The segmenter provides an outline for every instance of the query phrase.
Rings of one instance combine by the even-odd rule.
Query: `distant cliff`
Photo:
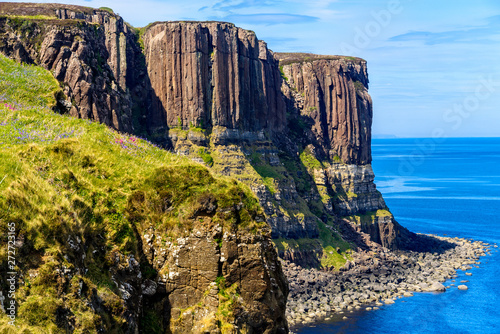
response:
[[[307,122],[310,126],[304,133],[309,139],[314,156],[324,164],[314,167],[315,183],[318,188],[325,187],[330,197],[326,208],[341,219],[349,221],[360,231],[368,233],[372,240],[390,249],[411,248],[411,233],[399,225],[389,211],[380,193],[376,189],[374,182],[375,176],[371,167],[371,127],[373,114],[371,98],[368,93],[368,77],[366,63],[363,59],[353,57],[325,56],[303,53],[276,53],[276,57],[280,60],[280,68],[285,79],[284,92],[294,104],[297,119]]]
[[[276,55],[280,60],[281,68],[293,92],[293,96],[298,103],[302,115],[309,118],[313,121],[312,130],[318,143],[328,158],[333,161],[338,157],[343,163],[365,165],[371,163],[371,143],[372,101],[367,92],[368,86],[367,62],[359,58],[349,57],[323,56],[309,54],[277,53]]]
[[[141,29],[133,28],[110,10],[52,4],[39,5],[33,4],[0,3],[0,52],[19,61],[40,65],[51,71],[61,86],[53,110],[80,118],[98,121],[122,132],[146,137],[167,149],[210,167],[214,174],[235,179],[250,187],[262,208],[279,256],[305,266],[340,269],[349,257],[349,252],[370,247],[359,236],[365,233],[374,241],[392,249],[412,247],[413,234],[397,224],[376,188],[371,163],[372,102],[368,92],[368,78],[366,62],[360,58],[292,53],[274,53],[250,31],[222,22],[157,22]],[[182,277],[155,278],[154,284],[167,285],[165,295],[156,295],[155,310],[165,317],[164,325],[174,332],[187,331],[199,325],[201,318],[194,316],[185,322],[177,318],[200,303],[212,313],[222,306],[202,293],[212,286],[207,283],[223,274],[225,281],[239,285],[243,300],[231,323],[252,332],[278,333],[287,329],[284,317],[286,282],[267,236],[253,237],[247,232],[222,234],[205,225],[195,234],[189,234],[180,246],[172,244],[168,249],[149,240],[155,231],[142,231],[141,250],[157,271],[165,263]],[[203,263],[192,260],[188,254],[196,248],[206,251]],[[203,238],[209,235],[220,243],[218,248]],[[253,281],[252,286],[246,286],[243,276]],[[135,321],[141,317],[136,308]],[[158,258],[160,248],[165,253]],[[251,257],[241,257],[242,251]]]

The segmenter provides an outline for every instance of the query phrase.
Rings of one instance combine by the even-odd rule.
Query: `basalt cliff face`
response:
[[[339,158],[345,164],[365,165],[371,163],[371,141],[372,101],[367,92],[368,84],[368,78],[366,62],[360,58],[323,56],[308,54],[297,54],[277,53],[276,55],[281,61],[281,68],[293,92],[293,96],[297,103],[302,115],[309,118],[313,122],[312,131],[315,136],[316,141],[323,150],[323,154],[332,161]]]
[[[133,108],[140,108],[134,102],[140,101],[134,94],[141,91],[140,85],[146,72],[138,66],[141,52],[136,37],[122,18],[106,11],[74,6],[23,4],[3,3],[0,8],[3,15],[0,20],[0,52],[22,62],[40,65],[54,73],[54,77],[62,83],[62,93],[58,100],[58,108],[60,112],[68,112],[71,116],[98,121],[121,131],[133,132]],[[37,15],[30,19],[26,15]]]
[[[251,32],[223,22],[159,22],[142,29],[134,29],[112,12],[74,6],[1,3],[0,8],[0,53],[20,61],[40,65],[52,72],[62,86],[54,110],[77,117],[102,122],[120,131],[144,136],[166,148],[210,167],[213,174],[234,178],[248,186],[257,198],[271,230],[257,236],[243,230],[222,232],[216,224],[201,225],[166,245],[154,229],[139,231],[141,253],[159,275],[145,279],[137,263],[129,258],[126,265],[118,255],[113,274],[127,310],[128,333],[139,332],[144,307],[151,308],[162,320],[162,329],[171,333],[196,332],[217,332],[223,329],[203,322],[207,316],[219,321],[227,306],[231,309],[224,319],[236,333],[279,333],[288,331],[284,313],[288,288],[277,256],[307,266],[337,269],[343,266],[352,251],[370,248],[358,235],[368,233],[372,240],[388,248],[411,248],[412,234],[397,223],[376,188],[371,163],[371,138],[372,102],[369,95],[366,62],[360,58],[289,53],[274,53]],[[239,204],[228,211],[240,212]]]
[[[280,87],[281,79],[277,70],[278,64],[264,42],[258,40],[254,33],[237,27],[230,23],[212,22],[168,22],[155,24],[147,29],[143,37],[147,69],[151,82],[153,101],[148,118],[149,130],[160,135],[172,128],[190,129],[190,127],[209,129],[216,127],[252,132],[257,131],[266,131],[270,133],[281,133],[285,126],[285,105],[281,95]]]
[[[254,34],[228,23],[214,22],[167,22],[153,24],[144,32],[143,39],[147,70],[151,86],[151,102],[147,118],[149,132],[152,137],[182,154],[203,162],[203,156],[207,157],[214,170],[222,174],[234,176],[251,186],[266,211],[267,220],[272,227],[274,238],[317,239],[319,235],[318,220],[329,221],[325,216],[349,216],[387,208],[373,182],[374,176],[370,166],[372,105],[367,90],[368,82],[366,62],[358,58],[272,53]],[[375,240],[393,248],[394,236],[381,238],[377,228],[369,227]],[[306,166],[311,161],[319,162],[319,170],[314,164]],[[315,188],[305,187],[317,183]]]

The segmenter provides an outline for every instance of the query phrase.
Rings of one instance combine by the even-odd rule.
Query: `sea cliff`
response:
[[[288,287],[281,263],[333,271],[352,266],[352,257],[375,248],[416,250],[429,244],[397,223],[375,185],[371,162],[371,127],[373,115],[366,61],[353,57],[273,52],[254,33],[225,22],[155,22],[143,28],[134,28],[110,10],[55,4],[0,3],[0,53],[19,62],[36,65],[50,71],[57,84],[49,91],[54,96],[43,105],[58,113],[88,121],[87,132],[96,121],[120,132],[101,130],[127,153],[143,137],[167,151],[166,158],[144,160],[145,178],[140,177],[139,160],[135,160],[137,181],[128,176],[109,184],[79,175],[84,171],[108,180],[113,174],[98,172],[108,158],[121,169],[131,162],[111,149],[107,159],[106,146],[79,151],[78,140],[89,140],[89,136],[47,148],[18,146],[22,157],[38,161],[36,154],[62,165],[69,158],[66,168],[49,172],[52,167],[39,162],[29,165],[42,173],[41,184],[66,197],[61,213],[70,217],[73,209],[76,218],[67,218],[66,226],[79,226],[86,233],[55,228],[39,232],[60,235],[62,239],[39,246],[34,235],[21,230],[16,237],[27,240],[20,249],[45,260],[26,263],[18,267],[23,277],[39,277],[50,268],[58,273],[49,295],[36,294],[42,301],[33,307],[39,311],[48,300],[71,300],[47,315],[47,326],[81,331],[85,323],[96,331],[139,332],[163,332],[284,333],[289,331],[285,314]],[[57,215],[40,212],[32,217],[4,216],[1,223],[16,219],[33,230],[40,219],[54,225]],[[12,179],[1,200],[6,207],[20,199],[14,194],[30,182]],[[94,187],[103,187],[119,197],[100,201],[103,190],[93,192]],[[109,235],[124,235],[123,245],[114,247]],[[88,270],[106,272],[97,279],[88,280]],[[19,106],[6,114],[27,109],[19,100]],[[85,303],[92,306],[83,313],[77,308]],[[47,258],[55,248],[60,251],[59,257]],[[183,161],[170,167],[174,155]],[[2,101],[11,103],[12,96],[3,96]],[[46,281],[38,282],[38,289],[45,288]],[[21,317],[27,326],[37,325]],[[61,255],[70,248],[70,257]],[[121,207],[108,204],[117,200]],[[18,284],[30,292],[21,280]]]

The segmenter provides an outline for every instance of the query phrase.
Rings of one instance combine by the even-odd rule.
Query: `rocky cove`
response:
[[[480,258],[491,254],[492,250],[498,246],[479,241],[430,235],[424,237],[440,241],[442,246],[426,252],[404,251],[392,251],[379,247],[367,252],[357,252],[339,271],[334,272],[305,269],[287,261],[281,262],[290,287],[290,292],[287,304],[287,317],[291,330],[333,318],[346,320],[354,310],[376,311],[380,306],[394,304],[398,299],[412,297],[415,292],[427,292],[442,293],[449,289],[467,290],[468,280],[455,281],[457,270],[466,271],[465,275],[469,277],[473,274],[467,271],[481,264]]]

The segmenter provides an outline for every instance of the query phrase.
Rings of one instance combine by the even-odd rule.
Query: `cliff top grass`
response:
[[[164,150],[142,139],[114,131],[101,124],[54,113],[49,107],[55,103],[54,94],[60,91],[59,85],[49,72],[39,67],[19,64],[0,55],[0,243],[0,270],[7,273],[7,223],[14,223],[16,238],[22,241],[22,246],[16,249],[16,271],[23,274],[26,280],[19,285],[16,298],[19,307],[16,322],[16,332],[55,333],[65,332],[56,326],[57,308],[66,308],[74,315],[79,332],[97,332],[96,324],[100,323],[109,332],[120,332],[123,325],[120,315],[124,310],[110,272],[112,254],[134,255],[138,260],[139,234],[146,228],[152,227],[167,238],[174,239],[188,232],[194,224],[219,224],[225,229],[235,229],[256,233],[267,230],[267,224],[254,221],[262,212],[257,200],[248,188],[229,178],[214,177],[207,168]],[[111,310],[113,318],[91,309],[90,295],[77,295],[79,280],[90,290],[96,289],[105,309]],[[64,268],[76,273],[69,286],[59,284],[58,275]],[[0,317],[0,332],[9,334],[6,315]],[[0,282],[3,291],[7,291],[4,282]],[[77,272],[82,265],[87,271]],[[210,211],[214,203],[218,209]],[[61,299],[61,290],[66,297]]]
[[[54,18],[56,18],[55,10],[59,9],[66,9],[78,13],[93,14],[94,10],[93,8],[89,7],[51,3],[22,3],[0,2],[0,14],[7,15],[30,16],[48,16]]]
[[[360,64],[366,62],[363,58],[345,56],[331,55],[320,55],[309,53],[287,53],[275,52],[274,54],[278,59],[281,66],[289,65],[295,63],[303,63],[312,62],[318,60],[342,60],[355,63],[356,64]]]

